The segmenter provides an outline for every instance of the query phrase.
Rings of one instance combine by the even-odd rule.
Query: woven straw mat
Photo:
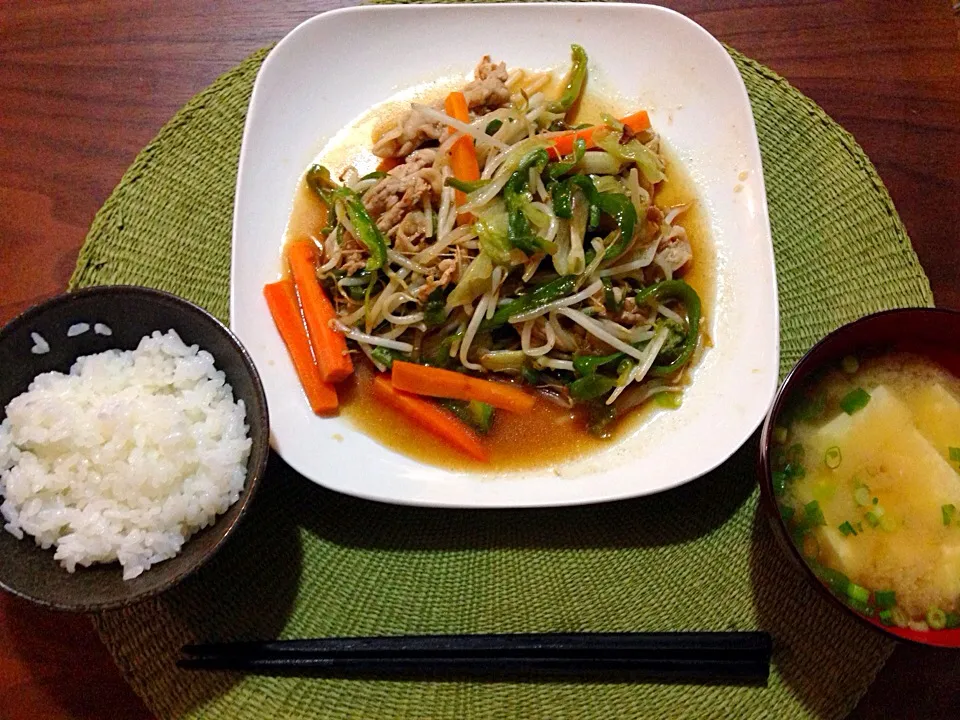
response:
[[[749,443],[718,471],[679,489],[644,499],[581,508],[473,512],[385,506],[334,494],[299,477],[275,457],[249,518],[215,560],[177,588],[139,606],[103,614],[94,622],[125,677],[158,718],[476,718],[840,718],[853,708],[893,648],[822,601],[785,562],[758,507],[753,465],[755,443]],[[932,305],[931,291],[885,188],[858,144],[815,105],[768,69],[730,50],[750,94],[762,151],[780,287],[782,373],[819,338],[839,325],[881,308]],[[769,630],[775,639],[774,665],[766,688],[611,683],[415,682],[274,678],[178,671],[173,664],[183,643],[211,640],[411,633],[757,629]],[[189,102],[140,154],[95,218],[70,287],[122,282],[171,290],[227,319],[232,200],[245,110],[265,49],[247,59]]]

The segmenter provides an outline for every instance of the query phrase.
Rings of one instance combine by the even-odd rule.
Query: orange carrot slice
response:
[[[535,398],[521,389],[505,383],[489,381],[469,376],[462,373],[395,360],[392,367],[392,384],[396,389],[421,395],[464,400],[475,400],[487,403],[495,407],[519,413],[529,412],[535,403]]]
[[[335,388],[321,379],[319,369],[315,360],[292,280],[285,279],[264,286],[263,292],[273,320],[287,348],[304,391],[312,409],[315,414],[329,414],[337,410],[338,400]]]
[[[329,322],[335,318],[334,308],[321,287],[316,275],[316,248],[311,242],[295,242],[287,247],[287,257],[303,313],[314,354],[322,381],[333,383],[341,381],[353,373],[353,366],[343,334],[331,328]]]
[[[396,389],[387,375],[380,374],[374,379],[373,386],[374,395],[382,402],[395,409],[426,430],[458,450],[482,462],[489,462],[489,453],[478,436],[450,412],[439,407],[430,402]]]
[[[464,135],[451,146],[450,154],[451,168],[456,179],[464,181],[475,181],[480,178],[480,174],[474,141],[472,137]],[[469,110],[464,94],[458,91],[449,93],[445,101],[445,110],[447,114],[462,122],[469,123]],[[468,213],[460,213],[457,218],[458,224],[470,224],[474,218]],[[455,190],[456,205],[462,205],[467,197],[463,191]],[[457,130],[451,126],[451,131]]]
[[[585,140],[587,148],[594,147],[593,140],[593,134],[600,126],[595,126],[552,137],[553,145],[546,149],[552,159],[558,159],[573,152],[575,139],[581,138]],[[621,119],[622,123],[628,127],[635,133],[648,129],[651,125],[647,111],[639,111]]]

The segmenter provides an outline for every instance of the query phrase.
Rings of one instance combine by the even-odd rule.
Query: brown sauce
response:
[[[599,439],[590,434],[572,411],[540,399],[528,415],[519,415],[497,410],[491,432],[483,438],[490,451],[490,464],[483,464],[462,455],[428,433],[419,431],[406,417],[376,402],[370,387],[375,371],[361,354],[356,353],[357,376],[339,388],[342,413],[361,431],[389,448],[426,463],[454,469],[513,470],[549,467],[608,447],[626,435],[653,412],[671,412],[648,403],[618,421],[611,438]],[[709,312],[714,296],[714,251],[708,235],[709,222],[698,200],[693,181],[669,150],[665,154],[667,179],[658,189],[654,202],[661,207],[693,203],[678,222],[685,228],[694,256],[682,276],[700,295],[703,306],[703,328],[709,327]],[[386,121],[381,117],[366,115],[355,123],[356,131],[343,132],[341,141],[324,149],[317,159],[328,166],[335,177],[346,165],[353,164],[362,175],[375,168],[376,160],[345,146],[351,142],[370,147],[370,128],[382,128]],[[301,183],[296,192],[285,241],[317,237],[326,220],[323,204]],[[632,108],[616,108],[589,92],[581,103],[577,122],[599,122],[602,112],[629,112]],[[451,88],[439,83],[417,100],[428,102],[441,97]],[[397,112],[397,103],[388,103],[386,113],[392,116]],[[705,344],[709,345],[709,338],[704,329]]]

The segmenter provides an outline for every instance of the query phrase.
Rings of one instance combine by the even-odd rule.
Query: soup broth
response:
[[[877,617],[883,622],[917,629],[955,627],[960,620],[960,381],[946,367],[924,356],[903,351],[861,358],[846,357],[840,365],[819,374],[790,403],[775,428],[774,485],[780,509],[803,556],[836,594],[860,611]]]

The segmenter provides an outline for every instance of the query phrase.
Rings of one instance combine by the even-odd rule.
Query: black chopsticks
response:
[[[396,636],[218,643],[185,646],[178,667],[189,669],[225,670],[274,674],[304,674],[345,677],[474,677],[511,679],[523,676],[570,677],[599,680],[613,679],[679,682],[762,684],[767,680],[772,644],[769,634],[761,632],[680,632],[672,633],[554,633],[532,634]]]

